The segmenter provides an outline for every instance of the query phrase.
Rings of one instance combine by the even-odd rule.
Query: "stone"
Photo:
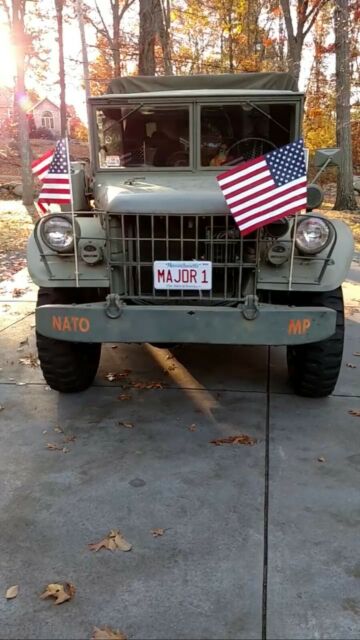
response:
[[[18,184],[13,187],[12,191],[14,195],[19,196],[19,197],[23,195],[23,189],[22,184]]]

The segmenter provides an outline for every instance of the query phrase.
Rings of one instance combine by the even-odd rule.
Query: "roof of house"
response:
[[[34,105],[28,109],[28,112],[30,112],[37,108],[38,107],[44,102],[46,101],[47,102],[54,106],[56,110],[59,110],[59,106],[54,103],[53,101],[46,97],[42,99]]]

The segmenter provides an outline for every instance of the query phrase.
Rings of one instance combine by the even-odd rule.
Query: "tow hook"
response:
[[[244,302],[242,306],[242,313],[245,319],[250,320],[255,320],[259,313],[259,307],[258,305],[259,301],[257,295],[247,295]]]
[[[122,314],[125,304],[121,299],[118,294],[108,294],[106,298],[105,307],[105,312],[108,317],[112,319],[119,318]]]

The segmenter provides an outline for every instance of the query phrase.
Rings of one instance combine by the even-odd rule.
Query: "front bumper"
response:
[[[281,305],[259,304],[256,319],[249,320],[244,317],[244,308],[177,306],[160,306],[150,305],[138,306],[122,305],[116,318],[108,317],[106,302],[76,305],[50,305],[36,308],[36,327],[38,332],[45,336],[67,341],[97,343],[107,342],[197,343],[255,345],[294,345],[320,341],[334,334],[336,322],[336,312],[332,309],[320,307],[293,307]]]

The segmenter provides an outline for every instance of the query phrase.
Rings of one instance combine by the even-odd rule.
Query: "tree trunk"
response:
[[[87,101],[91,93],[90,89],[89,68],[88,56],[84,24],[84,16],[82,0],[76,0],[76,11],[79,25],[80,37],[81,41],[82,59],[83,72],[86,97]]]
[[[337,145],[341,150],[342,156],[337,176],[337,194],[334,208],[340,210],[356,210],[357,206],[353,186],[352,148],[350,114],[350,66],[349,43],[349,11],[348,0],[336,0],[334,15],[336,63],[336,129]]]
[[[155,56],[156,24],[155,18],[158,2],[158,0],[140,0],[139,7],[139,75],[155,75],[156,67]]]
[[[300,72],[301,68],[301,62],[303,43],[301,39],[299,40],[296,36],[292,40],[288,39],[287,59],[287,63],[289,72],[293,75],[297,82],[299,81]]]
[[[25,31],[24,27],[25,5],[25,0],[12,0],[12,40],[16,55],[15,115],[18,125],[18,140],[21,162],[21,173],[23,193],[22,198],[24,206],[29,206],[34,203],[33,190],[33,176],[31,168],[31,150],[29,138],[29,133],[28,122],[26,114],[22,107],[23,102],[22,100],[25,96]]]
[[[64,58],[63,35],[63,12],[64,0],[55,0],[55,4],[57,21],[58,38],[59,60],[59,72],[60,94],[60,120],[61,138],[64,138],[67,134],[67,120],[66,97]]]
[[[158,0],[159,13],[158,18],[158,31],[163,54],[164,68],[165,75],[173,75],[173,70],[172,66],[171,53],[170,28],[171,24],[171,13],[170,0]]]
[[[120,25],[119,4],[118,0],[112,0],[111,6],[112,10],[113,33],[112,50],[114,69],[114,77],[118,77],[121,76],[121,70],[120,47]]]

